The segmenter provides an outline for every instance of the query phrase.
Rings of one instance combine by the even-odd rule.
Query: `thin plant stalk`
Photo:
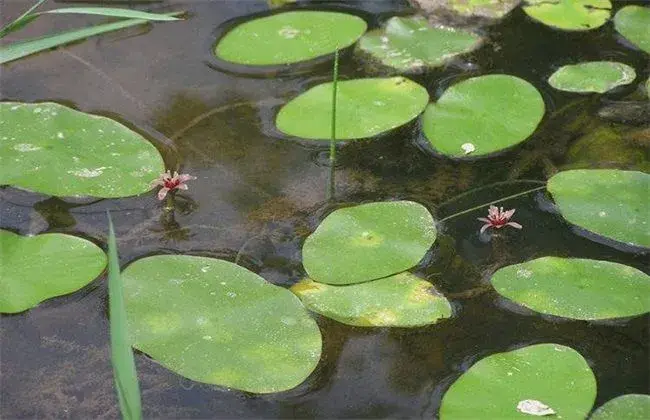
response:
[[[127,319],[123,293],[123,285],[120,273],[119,261],[113,224],[109,213],[107,212],[109,226],[108,249],[108,281],[111,351],[114,379],[123,420],[142,420],[140,391],[132,349],[128,336],[127,327]]]
[[[338,77],[339,57],[339,50],[337,49],[334,54],[333,78],[332,89],[331,127],[331,132],[329,154],[330,173],[328,199],[334,198],[335,188],[335,175],[336,153],[336,118]]]

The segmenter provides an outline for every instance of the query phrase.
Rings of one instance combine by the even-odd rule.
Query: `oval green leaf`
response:
[[[375,78],[340,81],[337,86],[336,140],[349,140],[370,137],[403,125],[418,116],[425,107],[429,99],[428,90],[411,80],[401,77]],[[309,139],[330,141],[331,133],[332,98],[332,83],[324,83],[311,88],[282,107],[277,116],[276,123],[279,130],[289,135]]]
[[[559,172],[548,180],[547,187],[564,218],[571,223],[592,232],[633,246],[650,247],[650,204],[648,200],[648,191],[650,191],[650,175],[641,172],[610,169],[586,169]]]
[[[71,293],[83,287],[99,276],[106,266],[106,255],[100,248],[88,240],[65,234],[51,233],[32,236],[22,236],[6,230],[0,230],[0,313],[18,313],[34,307],[46,299]]]
[[[567,65],[562,67],[552,74],[548,80],[549,84],[556,89],[571,92],[590,92],[603,93],[622,85],[630,84],[636,77],[635,69],[623,63],[604,61],[597,62],[586,62],[573,65]]]
[[[614,18],[614,24],[617,31],[632,43],[644,51],[650,54],[650,22],[650,8],[633,5],[629,5],[624,7],[617,12]]]
[[[521,305],[538,312],[567,318],[583,320],[596,320],[636,316],[650,311],[650,276],[632,267],[616,263],[596,260],[552,257],[545,257],[501,268],[494,273],[491,280],[494,287],[499,294]]]
[[[307,60],[332,53],[353,44],[366,30],[367,26],[364,20],[356,16],[343,13],[319,11],[292,11],[255,19],[239,25],[226,33],[218,42],[215,48],[215,55],[219,58],[234,63],[257,66],[288,64]]]
[[[429,104],[423,115],[422,122],[424,134],[434,149],[443,154],[454,157],[473,157],[487,155],[513,146],[523,141],[533,133],[545,112],[544,102],[540,94],[530,83],[513,76],[498,74],[472,78],[453,85],[444,92],[437,102]]]
[[[439,66],[458,55],[468,52],[478,47],[481,41],[479,36],[467,31],[450,28],[439,28],[429,26],[426,19],[418,16],[412,17],[393,17],[387,21],[383,28],[366,33],[360,40],[358,46],[359,50],[366,53],[384,65],[403,72],[423,72],[426,68]]]
[[[567,420],[584,420],[591,409],[596,395],[596,380],[585,359],[576,351],[568,347],[550,343],[544,343],[530,346],[507,352],[494,354],[479,361],[469,368],[449,389],[443,397],[440,412],[440,420],[485,418],[486,419],[513,419],[534,418],[530,415],[520,412],[517,407],[526,400],[537,401],[551,408],[557,415],[552,417]]]
[[[229,262],[211,258],[175,255],[164,255],[141,259],[128,266],[122,273],[129,330],[134,347],[149,355],[169,369],[192,380],[229,387],[256,393],[278,392],[290,389],[304,381],[317,365],[321,352],[321,336],[318,327],[298,299],[290,291],[272,284],[244,268]]]
[[[525,0],[525,5],[522,9],[531,17],[546,25],[560,29],[574,31],[581,31],[594,29],[599,27],[606,23],[610,16],[612,6],[610,0]]]
[[[327,216],[313,233],[306,239],[302,250],[304,266],[310,278],[319,282],[338,285],[358,283],[377,279],[404,271],[416,265],[424,256],[435,240],[437,232],[433,218],[427,209],[419,203],[408,201],[385,202],[368,203],[336,210]]]
[[[165,169],[162,158],[154,146],[143,137],[119,123],[108,118],[84,113],[55,103],[39,103],[35,104],[4,102],[0,104],[0,132],[0,185],[5,184],[45,194],[60,196],[89,196],[109,198],[135,195],[151,190],[150,184]]]
[[[615,398],[609,401],[597,409],[590,418],[590,420],[641,420],[650,418],[650,395],[638,394],[627,394]]]
[[[291,289],[309,309],[322,315],[348,325],[368,327],[413,327],[436,323],[441,319],[450,317],[452,313],[451,306],[445,297],[439,294],[431,284],[410,273],[401,273],[396,275],[360,284],[345,286],[333,286],[306,279],[294,285]]]

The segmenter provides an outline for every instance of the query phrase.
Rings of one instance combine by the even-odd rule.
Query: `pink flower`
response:
[[[159,178],[152,182],[152,186],[162,186],[157,196],[159,200],[164,200],[169,191],[180,190],[187,190],[188,188],[186,182],[197,178],[188,174],[179,174],[175,170],[173,176],[171,175],[171,171],[167,171],[160,175]]]
[[[490,227],[499,229],[507,225],[513,227],[517,229],[522,229],[522,225],[515,222],[510,222],[511,218],[515,212],[515,208],[507,211],[503,211],[503,207],[499,208],[495,206],[491,205],[488,211],[488,218],[478,218],[479,221],[486,222],[480,229],[480,233],[484,233],[483,232]]]

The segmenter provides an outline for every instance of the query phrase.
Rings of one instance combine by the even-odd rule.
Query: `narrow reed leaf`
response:
[[[4,37],[9,33],[17,30],[21,28],[33,19],[35,15],[31,13],[41,5],[48,0],[38,0],[36,3],[15,20],[6,25],[0,29],[0,38]]]

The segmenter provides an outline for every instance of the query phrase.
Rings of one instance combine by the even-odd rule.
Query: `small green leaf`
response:
[[[636,316],[650,311],[650,276],[632,267],[612,262],[584,259],[549,257],[544,257],[530,261],[501,268],[493,274],[491,281],[497,292],[503,296],[537,312],[574,319],[587,320],[595,320]]]
[[[436,151],[452,157],[470,157],[483,156],[509,148],[523,141],[532,134],[543,117],[545,109],[544,102],[538,91],[530,83],[513,76],[497,74],[467,79],[448,88],[436,102],[429,104],[422,117],[423,130],[426,137]]]
[[[414,327],[435,323],[444,318],[449,318],[452,313],[451,306],[447,300],[435,290],[431,283],[423,280],[410,273],[401,273],[392,276],[360,284],[344,286],[334,286],[307,279],[296,284],[291,289],[310,310],[348,325],[372,327]]]
[[[388,20],[382,28],[371,31],[362,36],[358,45],[359,50],[368,54],[385,65],[401,71],[422,71],[429,67],[439,66],[459,55],[477,48],[481,41],[479,36],[467,31],[450,28],[444,28],[430,27],[425,19],[418,16],[412,17],[394,17]]]
[[[0,184],[6,184],[45,194],[64,196],[124,197],[143,193],[151,189],[151,182],[164,171],[164,164],[160,154],[153,145],[140,135],[117,122],[105,117],[83,113],[56,103],[40,103],[32,104],[12,102],[1,102],[0,106],[2,134],[0,138]]]
[[[638,394],[626,394],[610,400],[596,410],[589,419],[591,420],[642,420],[650,418],[650,395]]]
[[[547,187],[564,218],[571,223],[595,233],[633,246],[650,247],[650,204],[648,200],[648,191],[650,191],[650,175],[641,172],[610,169],[588,169],[586,170],[573,170],[559,172],[549,179]]]
[[[19,59],[26,56],[93,36],[137,25],[147,23],[149,20],[141,19],[128,19],[106,24],[102,24],[90,27],[63,32],[57,34],[15,42],[0,47],[0,63],[4,63]],[[170,17],[181,15],[181,13],[176,12],[165,14]]]
[[[159,255],[138,260],[127,267],[122,274],[129,329],[134,347],[144,352],[169,369],[192,380],[229,387],[255,393],[268,393],[288,390],[302,383],[318,364],[321,352],[321,335],[317,325],[296,296],[288,290],[274,285],[242,267],[226,261],[211,258],[176,255]]]
[[[109,314],[110,315],[111,359],[113,367],[115,383],[122,416],[124,420],[142,420],[140,392],[132,348],[128,337],[126,311],[124,302],[123,289],[113,223],[109,214],[108,261]]]
[[[50,233],[33,236],[21,236],[6,230],[0,230],[0,258],[1,264],[0,287],[0,313],[18,313],[34,307],[46,299],[71,293],[83,287],[99,276],[106,266],[106,256],[100,248],[91,242],[81,238],[64,234]]]
[[[617,12],[614,18],[614,23],[616,30],[632,43],[644,51],[650,54],[650,7],[643,7],[634,5],[630,5],[622,8]]]
[[[427,104],[429,97],[427,90],[418,84],[403,77],[374,78],[339,81],[337,91],[336,140],[350,140],[371,137],[405,124],[419,115]],[[309,139],[330,141],[331,135],[332,97],[332,83],[323,83],[310,89],[283,106],[277,115],[276,124],[280,131],[293,136]]]
[[[525,0],[525,5],[522,9],[531,17],[546,25],[560,29],[574,31],[582,31],[594,29],[599,27],[606,23],[610,16],[612,6],[610,0]]]
[[[368,203],[336,210],[327,216],[318,227],[306,240],[303,246],[303,264],[310,278],[319,282],[338,285],[364,282],[384,277],[404,271],[418,264],[435,241],[437,232],[433,218],[427,209],[420,204],[409,201]]]
[[[257,66],[288,64],[308,60],[332,53],[353,44],[366,30],[367,26],[364,20],[356,16],[343,13],[319,11],[291,11],[255,19],[239,25],[226,33],[218,42],[215,48],[215,55],[219,58],[234,63]]]
[[[590,92],[603,93],[622,85],[630,84],[636,77],[635,69],[623,63],[604,61],[597,62],[586,62],[573,65],[567,65],[562,67],[552,74],[548,80],[550,85],[559,90],[574,92]]]
[[[527,400],[533,400],[549,407],[556,413],[552,418],[561,418],[565,420],[584,420],[590,411],[596,396],[596,381],[594,375],[586,361],[579,353],[572,349],[558,344],[545,343],[530,346],[507,352],[494,354],[482,359],[473,365],[454,382],[443,397],[440,412],[440,420],[469,419],[481,418],[503,420],[533,418],[517,410],[521,403]]]

